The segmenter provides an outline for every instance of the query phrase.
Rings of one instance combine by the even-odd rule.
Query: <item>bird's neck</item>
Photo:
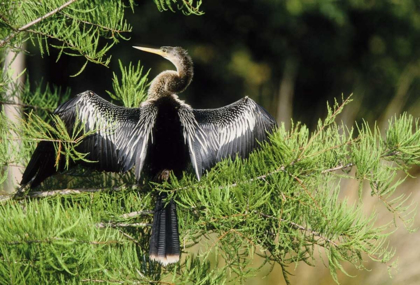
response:
[[[187,88],[191,82],[193,77],[193,67],[191,59],[185,59],[174,63],[178,71],[165,71],[160,73],[151,83],[148,93],[148,100],[154,100],[158,99],[162,97],[171,96],[175,94],[183,92]]]

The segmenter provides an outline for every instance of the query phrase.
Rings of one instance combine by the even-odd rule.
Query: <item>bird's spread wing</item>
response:
[[[128,108],[117,106],[103,99],[90,90],[82,93],[58,107],[54,113],[60,117],[64,122],[70,133],[75,126],[76,121],[80,121],[84,127],[84,131],[93,133],[84,138],[77,148],[78,151],[88,154],[86,158],[96,162],[88,165],[100,170],[119,172],[129,170],[136,163],[136,177],[138,180],[146,158],[147,148],[156,117],[157,111],[153,105],[149,104],[145,104],[138,108]]]
[[[272,132],[276,126],[276,122],[268,112],[251,99],[246,97],[236,102],[222,108],[205,110],[193,109],[187,106],[180,107],[179,114],[184,130],[184,137],[189,148],[192,165],[199,180],[204,171],[209,169],[224,158],[247,157],[251,151],[259,145],[258,141],[263,141],[267,139],[268,133]]]

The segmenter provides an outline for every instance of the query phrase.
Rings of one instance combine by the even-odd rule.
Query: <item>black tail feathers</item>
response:
[[[157,198],[154,214],[150,244],[150,248],[149,253],[150,259],[157,261],[165,265],[179,261],[180,257],[180,248],[176,207],[176,203],[172,200],[165,206],[162,202],[163,197],[160,194]]]

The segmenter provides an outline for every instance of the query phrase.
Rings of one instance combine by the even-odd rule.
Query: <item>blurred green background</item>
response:
[[[109,68],[89,64],[81,75],[72,77],[86,61],[82,58],[63,56],[56,62],[58,51],[51,49],[50,54],[42,59],[36,47],[28,45],[30,53],[25,59],[32,88],[41,81],[71,89],[73,95],[89,89],[107,98],[105,90],[112,90],[112,72],[119,73],[118,58],[125,64],[140,61],[147,71],[151,67],[150,80],[163,70],[173,68],[168,62],[161,58],[132,49],[134,45],[160,46],[167,45],[185,47],[195,62],[195,76],[192,84],[181,97],[195,108],[215,108],[231,103],[246,95],[254,99],[262,105],[281,122],[290,127],[290,119],[301,122],[314,129],[319,118],[323,118],[326,113],[326,102],[354,93],[353,101],[339,117],[350,127],[364,118],[372,124],[376,121],[381,128],[385,128],[388,120],[392,115],[407,111],[416,117],[420,110],[420,1],[410,0],[352,0],[342,1],[320,0],[237,0],[233,1],[203,0],[204,16],[185,16],[180,13],[158,12],[153,1],[139,1],[133,13],[127,9],[128,22],[134,27],[129,41],[123,41],[112,49],[112,60]],[[386,265],[365,263],[370,272],[356,271],[350,268],[348,272],[358,277],[350,278],[340,275],[342,284],[420,284],[420,273],[418,266],[420,259],[420,233],[409,234],[402,228],[391,238],[391,246],[396,248],[399,259],[399,272],[389,279]],[[290,279],[293,284],[334,284],[322,262],[318,259],[316,269],[304,264],[290,270],[296,275]],[[260,277],[249,280],[248,284],[282,284],[281,271],[275,269],[267,278]],[[418,182],[414,179],[404,185],[400,191],[413,192],[412,199],[419,199]],[[343,186],[345,194],[356,197],[358,185],[349,182]],[[365,194],[367,212],[376,209],[378,201]],[[393,217],[383,214],[387,221]],[[270,272],[268,267],[262,273]],[[412,174],[418,176],[415,169]]]

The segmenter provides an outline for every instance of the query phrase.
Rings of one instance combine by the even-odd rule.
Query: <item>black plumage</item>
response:
[[[177,47],[163,47],[159,49],[154,49],[135,47],[142,50],[158,54],[171,61],[176,67],[178,71],[164,71],[152,81],[148,94],[148,99],[137,108],[128,108],[117,106],[103,99],[91,91],[83,92],[60,106],[53,112],[63,120],[70,133],[79,121],[86,131],[91,133],[78,145],[77,150],[87,154],[86,158],[94,163],[80,162],[89,167],[105,171],[124,172],[135,166],[136,179],[139,180],[142,172],[154,177],[161,177],[157,181],[167,180],[171,170],[178,178],[191,165],[198,179],[208,170],[224,158],[247,157],[251,151],[259,145],[258,141],[264,141],[276,126],[275,121],[266,110],[247,97],[222,108],[212,109],[194,109],[180,100],[176,94],[185,90],[191,82],[193,75],[192,60],[184,49]],[[150,246],[150,258],[165,264],[178,261],[180,254],[176,209],[175,201],[171,201],[166,205],[161,201],[166,197],[158,196],[156,204]],[[40,142],[37,147],[23,175],[21,185],[30,184],[31,188],[38,186],[43,180],[56,173],[54,147],[52,142]],[[63,170],[63,164],[58,168]]]

